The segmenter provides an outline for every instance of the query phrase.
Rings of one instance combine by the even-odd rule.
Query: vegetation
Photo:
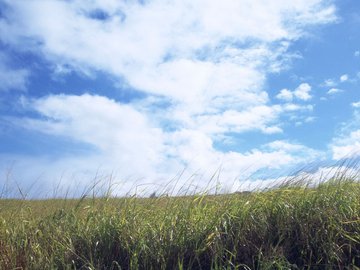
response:
[[[0,199],[0,269],[360,269],[360,184],[354,180],[337,179],[312,187],[300,184],[288,185],[265,191],[223,195],[198,195],[178,197],[128,198],[88,198],[84,196],[76,200],[64,199],[37,201]]]

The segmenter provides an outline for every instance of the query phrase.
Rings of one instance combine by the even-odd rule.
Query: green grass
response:
[[[39,201],[27,200],[0,200],[0,269],[360,269],[360,206],[360,185],[357,181],[343,179],[338,181],[333,180],[313,188],[299,185],[289,185],[266,191],[247,194],[209,195],[199,195],[179,197],[141,198],[84,198],[76,200],[64,199]]]

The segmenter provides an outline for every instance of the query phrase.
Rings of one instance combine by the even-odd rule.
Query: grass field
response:
[[[360,185],[357,181],[340,177],[314,187],[303,185],[288,185],[267,191],[224,195],[197,195],[178,197],[138,198],[94,198],[39,200],[16,200],[4,199],[0,200],[0,269],[360,269]]]

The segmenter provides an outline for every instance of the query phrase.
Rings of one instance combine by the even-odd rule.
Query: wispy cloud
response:
[[[22,91],[26,90],[26,87],[30,73],[27,69],[15,68],[11,66],[11,60],[8,56],[1,52],[0,53],[0,91],[18,90]]]
[[[329,95],[333,95],[343,92],[343,90],[336,88],[332,88],[328,90],[327,94]]]
[[[322,85],[322,86],[329,87],[333,87],[337,86],[338,83],[333,79],[329,79],[325,80],[323,84]]]

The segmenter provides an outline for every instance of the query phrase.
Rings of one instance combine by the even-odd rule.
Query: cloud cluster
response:
[[[312,97],[310,93],[311,89],[311,86],[307,83],[302,83],[293,91],[291,91],[287,89],[282,89],[276,96],[276,98],[286,101],[291,101],[294,99],[298,99],[303,101],[307,101],[311,99]]]
[[[24,49],[31,49],[42,52],[45,57],[59,66],[63,62],[79,72],[90,69],[102,70],[123,78],[132,86],[146,92],[163,96],[203,108],[208,105],[221,106],[229,99],[242,102],[244,96],[251,94],[260,95],[266,72],[277,71],[290,56],[286,51],[291,41],[300,37],[307,26],[331,22],[335,20],[334,7],[320,0],[298,1],[291,2],[280,0],[274,2],[269,6],[263,1],[192,1],[178,1],[170,3],[159,1],[150,1],[142,4],[138,2],[94,1],[36,1],[26,2],[20,1],[6,1],[9,6],[8,20],[1,20],[0,28],[4,34],[1,40]],[[307,90],[299,89],[298,96],[303,99],[308,99]],[[216,103],[220,99],[225,100],[220,104]],[[95,16],[98,12],[104,16]]]
[[[51,95],[37,99],[27,98],[27,109],[38,113],[41,117],[17,119],[18,125],[54,136],[67,136],[73,140],[90,144],[99,150],[98,158],[94,158],[92,164],[104,159],[110,167],[121,163],[126,173],[139,172],[148,176],[167,175],[176,171],[181,167],[188,167],[190,171],[200,169],[210,171],[223,164],[224,177],[235,178],[247,167],[250,174],[262,168],[269,168],[295,164],[302,161],[304,154],[313,153],[310,148],[295,146],[279,142],[241,153],[235,150],[226,152],[214,148],[214,143],[228,133],[237,134],[251,131],[269,134],[282,132],[281,117],[286,113],[303,110],[304,106],[291,103],[276,105],[272,104],[264,87],[268,74],[278,72],[288,67],[294,55],[289,49],[291,44],[302,37],[314,26],[331,23],[336,20],[335,7],[327,1],[318,0],[274,1],[253,0],[199,1],[122,1],[110,0],[48,1],[36,0],[32,1],[6,0],[7,12],[0,21],[1,42],[22,51],[35,53],[46,59],[53,67],[54,73],[66,76],[70,70],[87,75],[102,71],[146,94],[146,99],[129,104],[125,104],[100,95]],[[311,85],[303,83],[293,91],[283,89],[277,97],[286,101],[307,101],[311,99]]]
[[[102,170],[121,172],[122,179],[141,179],[146,176],[143,181],[165,186],[171,177],[185,167],[186,172],[180,182],[187,181],[195,171],[201,176],[195,182],[200,189],[205,188],[212,174],[221,166],[221,184],[226,191],[233,190],[232,184],[240,179],[247,179],[254,173],[262,168],[280,169],[284,166],[292,166],[308,160],[321,157],[320,153],[303,145],[284,141],[276,141],[248,151],[243,153],[233,151],[225,152],[215,149],[213,144],[214,138],[202,130],[184,128],[179,130],[166,132],[160,128],[145,114],[128,105],[100,96],[85,94],[81,96],[67,95],[52,95],[39,99],[28,99],[23,101],[25,108],[40,114],[42,118],[34,118],[30,117],[12,120],[19,126],[35,131],[46,133],[53,136],[61,136],[93,146],[98,150],[85,156],[72,157],[50,162],[45,159],[40,160],[56,172],[62,169],[67,170],[65,164],[71,164],[81,171],[86,171],[90,168],[97,168],[101,166]],[[68,184],[73,181],[67,178]],[[32,165],[33,170],[37,167]]]

